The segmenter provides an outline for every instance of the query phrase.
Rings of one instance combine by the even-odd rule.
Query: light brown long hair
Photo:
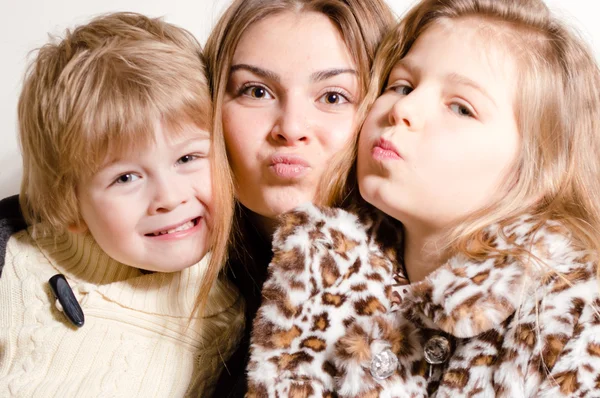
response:
[[[557,219],[570,229],[577,245],[597,252],[600,246],[600,72],[592,51],[574,31],[553,16],[542,0],[423,0],[413,7],[384,41],[375,61],[374,76],[368,95],[370,101],[380,94],[394,65],[408,53],[417,39],[429,26],[439,23],[453,23],[463,18],[480,19],[506,50],[506,54],[516,60],[519,74],[516,78],[515,116],[521,137],[520,153],[502,188],[503,195],[498,201],[463,220],[449,234],[446,248],[475,257],[494,251],[485,242],[483,229],[493,223],[506,224],[521,214],[532,214],[542,223],[549,219]]]
[[[205,53],[210,79],[210,84],[214,106],[214,130],[220,145],[225,146],[221,117],[222,105],[230,73],[231,63],[239,41],[248,27],[268,17],[284,12],[315,12],[325,15],[338,29],[359,72],[359,82],[361,89],[361,98],[365,96],[370,78],[370,71],[377,47],[384,34],[395,24],[395,18],[389,7],[383,0],[235,0],[220,18],[208,39],[205,48]],[[317,201],[326,204],[332,204],[339,201],[344,195],[347,176],[353,162],[354,141],[352,141],[342,153],[338,154],[332,162],[335,166],[328,168],[331,174],[322,178],[323,184],[320,188]],[[362,120],[359,110],[358,120]]]
[[[383,0],[234,0],[221,17],[209,37],[205,46],[205,54],[213,103],[213,126],[215,151],[226,153],[222,120],[222,106],[230,73],[231,63],[238,44],[245,31],[253,24],[270,16],[285,12],[316,12],[327,16],[338,29],[358,70],[361,89],[361,99],[366,95],[372,63],[379,43],[389,28],[395,24],[395,18],[391,10]],[[328,175],[321,178],[325,183],[320,187],[317,201],[326,204],[336,204],[346,195],[346,181],[354,159],[355,139],[350,142],[345,150],[335,156],[328,171]],[[254,244],[249,236],[242,236],[242,225],[248,225],[245,211],[240,207],[240,211],[235,215],[237,236],[232,237],[236,240],[232,244],[238,253],[253,249]],[[227,182],[233,187],[233,177],[229,169],[223,169],[223,176],[227,173]],[[246,257],[247,261],[256,263],[258,258],[265,258],[264,253]],[[268,264],[254,264],[260,269]]]

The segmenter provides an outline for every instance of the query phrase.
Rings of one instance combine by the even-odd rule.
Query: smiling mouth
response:
[[[192,228],[196,226],[199,222],[201,217],[197,217],[178,226],[177,227],[166,230],[158,231],[146,234],[145,235],[145,236],[152,237],[166,235],[175,233],[187,230]]]

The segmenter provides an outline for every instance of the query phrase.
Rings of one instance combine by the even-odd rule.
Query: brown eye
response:
[[[338,105],[343,104],[349,102],[349,100],[342,94],[341,93],[332,91],[333,92],[329,92],[325,93],[321,98],[320,96],[319,102],[321,102],[330,105]]]
[[[340,100],[340,95],[336,93],[331,93],[326,95],[326,102],[332,104],[338,103]]]
[[[254,87],[256,88],[251,89],[251,96],[255,98],[262,98],[266,96],[266,91],[264,88],[258,87]]]
[[[252,86],[247,86],[243,88],[241,94],[250,97],[254,99],[271,99],[272,97],[268,90],[264,87],[257,85],[250,85]]]

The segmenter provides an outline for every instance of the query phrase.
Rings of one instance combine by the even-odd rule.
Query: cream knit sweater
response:
[[[91,237],[70,234],[48,239],[34,239],[30,230],[14,234],[8,242],[4,269],[0,281],[0,397],[156,397],[209,396],[224,363],[235,347],[243,329],[243,302],[234,288],[221,280],[212,289],[205,318],[189,319],[206,264],[206,259],[184,271],[168,274],[161,273],[143,274],[138,270],[116,262],[103,253]],[[63,314],[57,310],[48,282],[49,278],[58,273],[65,274],[85,314],[85,325],[79,329],[71,325]]]

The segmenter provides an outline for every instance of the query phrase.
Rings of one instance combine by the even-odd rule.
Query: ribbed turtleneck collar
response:
[[[91,291],[96,291],[107,299],[122,306],[148,313],[177,317],[189,317],[199,292],[208,263],[208,254],[198,263],[182,271],[170,273],[155,273],[145,274],[138,269],[117,262],[105,254],[89,234],[74,234],[68,232],[62,235],[43,238],[34,238],[43,256],[57,272],[65,275],[75,293],[85,294]],[[211,291],[204,317],[209,317],[231,306],[238,298],[238,293],[227,284],[217,280]]]

